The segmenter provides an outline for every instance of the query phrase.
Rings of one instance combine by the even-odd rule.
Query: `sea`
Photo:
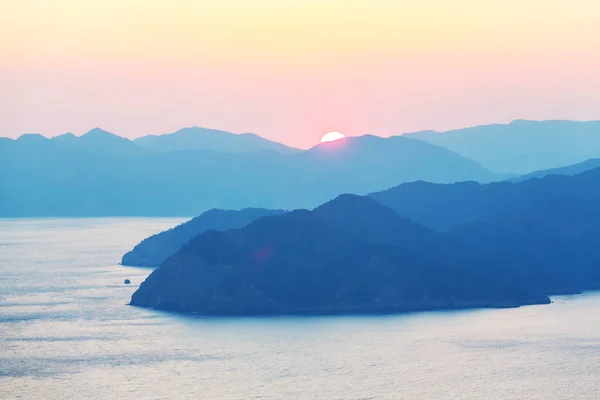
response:
[[[480,399],[484,400],[537,399],[600,399],[600,293],[555,297],[552,304],[511,309],[490,309],[377,316],[223,318],[176,314],[128,306],[131,295],[152,270],[118,265],[122,255],[145,237],[180,223],[181,219],[149,218],[97,218],[89,219],[0,219],[0,399]]]

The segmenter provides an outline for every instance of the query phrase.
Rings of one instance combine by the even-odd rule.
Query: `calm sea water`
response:
[[[36,399],[480,399],[600,399],[600,296],[596,294],[556,298],[553,305],[501,310],[485,310],[370,317],[322,317],[241,319],[182,316],[126,306],[132,293],[150,270],[118,266],[119,257],[142,238],[180,222],[172,219],[43,219],[39,220],[0,220],[0,398]],[[133,285],[123,285],[124,278],[130,278]]]

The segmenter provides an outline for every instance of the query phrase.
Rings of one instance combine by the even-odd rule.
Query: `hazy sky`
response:
[[[0,136],[15,137],[28,131],[51,135],[72,131],[78,135],[97,125],[122,136],[135,137],[150,133],[163,133],[194,125],[253,133],[303,148],[316,143],[324,132],[334,130],[353,135],[368,133],[387,135],[422,129],[446,129],[516,119],[600,119],[600,0],[587,0],[235,0],[0,0]]]

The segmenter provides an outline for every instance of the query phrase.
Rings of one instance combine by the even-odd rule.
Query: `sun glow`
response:
[[[322,137],[321,142],[321,143],[337,141],[337,140],[342,139],[346,137],[343,133],[339,132],[328,132]]]

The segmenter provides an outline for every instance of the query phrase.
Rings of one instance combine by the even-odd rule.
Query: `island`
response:
[[[204,232],[196,236],[169,258],[144,281],[132,296],[131,305],[172,311],[216,315],[336,314],[345,313],[391,313],[412,311],[482,307],[513,307],[551,302],[547,294],[533,290],[497,265],[484,266],[485,256],[476,252],[471,255],[466,246],[458,246],[455,259],[449,257],[454,239],[418,225],[398,215],[389,208],[368,197],[343,195],[313,210],[298,210],[260,218],[240,229]]]

